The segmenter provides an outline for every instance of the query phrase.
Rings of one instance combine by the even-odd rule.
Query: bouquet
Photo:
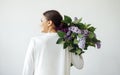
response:
[[[89,46],[97,47],[99,49],[101,46],[101,41],[97,39],[95,32],[94,32],[96,28],[92,26],[91,25],[91,24],[82,23],[81,20],[82,22],[82,18],[79,18],[79,20],[76,16],[74,19],[74,21],[72,21],[71,17],[64,15],[64,19],[63,19],[61,24],[58,28],[57,26],[57,33],[59,37],[57,41],[56,40],[56,44],[63,44],[63,48],[66,49],[67,47],[69,51],[76,54],[80,55],[86,51],[84,50],[87,50]]]

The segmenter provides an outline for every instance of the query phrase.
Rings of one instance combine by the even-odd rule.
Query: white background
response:
[[[30,38],[34,36],[39,35],[40,31],[40,21],[42,13],[47,10],[51,9],[55,9],[59,11],[62,15],[68,15],[72,17],[83,17],[83,22],[89,23],[96,27],[97,28],[96,33],[98,38],[101,39],[102,43],[102,48],[98,49],[91,47],[87,48],[90,49],[84,54],[83,55],[85,63],[84,62],[84,67],[81,71],[73,67],[71,69],[71,75],[120,75],[120,47],[119,49],[120,41],[120,36],[119,32],[120,26],[120,0],[0,0],[0,75],[21,75],[22,73],[23,64],[26,50],[29,42]]]

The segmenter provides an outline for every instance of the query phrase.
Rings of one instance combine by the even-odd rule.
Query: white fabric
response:
[[[76,55],[70,52],[66,49],[67,50],[64,50],[62,45],[60,44],[56,44],[56,42],[58,38],[58,37],[57,33],[42,33],[38,36],[34,37],[32,37],[29,43],[25,58],[23,69],[23,75],[70,75],[70,66],[72,61],[73,66],[74,66],[78,69],[82,69],[83,67],[84,62],[82,56]]]

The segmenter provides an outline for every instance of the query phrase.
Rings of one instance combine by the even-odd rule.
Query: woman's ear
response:
[[[48,26],[52,25],[53,23],[50,19],[48,22]]]

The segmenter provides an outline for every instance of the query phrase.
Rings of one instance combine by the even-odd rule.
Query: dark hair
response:
[[[48,20],[52,20],[52,22],[56,25],[54,26],[59,27],[63,18],[62,17],[60,13],[58,11],[54,10],[49,10],[43,13],[43,14],[47,19]]]

